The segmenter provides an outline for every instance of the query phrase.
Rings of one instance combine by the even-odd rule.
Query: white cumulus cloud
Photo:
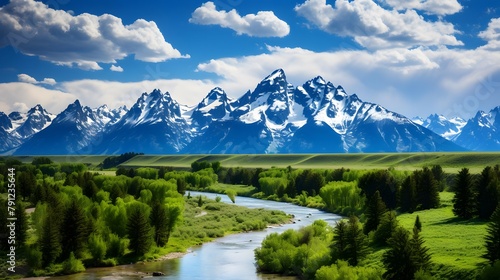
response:
[[[120,18],[109,14],[98,16],[86,13],[75,15],[66,11],[49,8],[46,4],[32,0],[11,0],[10,3],[0,8],[0,47],[11,46],[27,55],[35,56],[58,65],[75,66],[85,70],[101,70],[99,63],[113,63],[129,55],[134,55],[135,59],[148,62],[161,62],[169,59],[186,57],[166,41],[155,22],[138,19],[131,24],[125,25]]]
[[[43,80],[39,81],[32,77],[27,74],[21,73],[23,74],[18,74],[18,81],[23,83],[38,84],[45,84],[53,86],[54,85],[57,83],[55,79],[51,78],[44,78]]]
[[[212,2],[206,2],[196,9],[189,20],[190,23],[205,25],[218,25],[225,28],[229,28],[237,32],[238,35],[244,34],[255,37],[283,37],[288,35],[290,31],[289,25],[284,21],[280,19],[271,11],[260,11],[255,14],[248,14],[241,17],[235,9],[228,12],[223,10],[218,11],[214,3]]]
[[[335,7],[326,4],[326,0],[309,0],[295,7],[297,14],[303,17],[323,31],[341,36],[353,37],[356,42],[369,49],[394,48],[405,47],[449,45],[453,46],[464,45],[454,35],[458,32],[451,23],[439,21],[431,22],[426,20],[414,10],[407,10],[403,12],[385,9],[372,0],[335,0]]]
[[[488,43],[482,48],[493,50],[500,50],[500,18],[495,18],[491,19],[488,25],[487,29],[479,33],[479,37],[487,41]]]
[[[386,3],[392,7],[398,10],[414,9],[423,11],[429,14],[442,15],[449,15],[457,13],[461,11],[463,7],[457,0],[385,0]]]
[[[125,70],[120,66],[111,65],[110,70],[116,72],[122,72]]]

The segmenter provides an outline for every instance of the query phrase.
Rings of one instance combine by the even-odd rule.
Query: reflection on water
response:
[[[273,232],[282,232],[289,228],[296,229],[311,224],[314,220],[322,219],[333,225],[340,217],[336,215],[317,210],[284,203],[241,197],[236,197],[236,205],[252,208],[264,208],[274,210],[280,210],[295,216],[295,224],[287,224],[282,226],[269,228],[263,231],[237,234],[227,236],[201,246],[192,248],[192,252],[181,258],[147,263],[142,263],[106,268],[92,268],[80,274],[49,278],[60,280],[64,279],[75,280],[112,280],[116,279],[125,280],[140,279],[152,277],[151,273],[157,271],[166,274],[153,279],[169,279],[198,280],[216,279],[220,280],[287,279],[297,279],[293,277],[286,277],[277,275],[259,274],[256,270],[254,255],[254,249],[259,247],[264,237]],[[217,195],[209,193],[190,192],[192,196],[203,195],[213,199]],[[231,203],[227,196],[221,196],[223,202]]]

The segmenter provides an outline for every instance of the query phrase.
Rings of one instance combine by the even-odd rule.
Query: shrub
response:
[[[65,274],[72,274],[85,271],[85,268],[81,260],[75,258],[73,251],[72,253],[71,251],[69,259],[63,262],[63,267],[62,272]]]

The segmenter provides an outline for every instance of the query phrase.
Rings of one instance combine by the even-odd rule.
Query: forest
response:
[[[439,164],[414,170],[329,168],[316,169],[285,167],[257,168],[225,167],[218,161],[194,161],[188,170],[166,166],[144,167],[127,167],[119,164],[134,154],[104,160],[114,175],[100,174],[83,163],[53,163],[49,158],[39,157],[27,165],[9,157],[0,162],[0,193],[7,193],[10,179],[9,169],[15,167],[15,180],[18,184],[16,210],[19,214],[16,237],[23,245],[23,255],[32,275],[75,273],[91,266],[104,266],[150,259],[165,253],[182,250],[228,233],[262,229],[268,224],[282,223],[290,219],[284,214],[261,212],[257,215],[244,211],[232,216],[218,215],[222,227],[196,226],[190,219],[202,210],[219,210],[230,205],[190,196],[190,190],[221,193],[235,201],[237,195],[287,202],[339,214],[345,217],[332,227],[319,220],[301,230],[268,235],[255,253],[258,271],[298,276],[303,279],[493,279],[500,274],[500,166],[486,167],[477,174],[464,167],[456,173],[445,172]],[[5,207],[0,210],[1,218],[5,220],[8,216]],[[2,251],[8,251],[7,240],[1,240]],[[1,204],[9,204],[6,196]],[[92,168],[103,169],[102,165]]]

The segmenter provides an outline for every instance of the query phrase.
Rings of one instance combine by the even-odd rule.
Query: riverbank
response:
[[[178,227],[174,229],[167,245],[161,248],[155,247],[145,254],[143,258],[132,260],[134,259],[126,258],[119,260],[117,267],[122,266],[130,265],[131,261],[136,264],[142,264],[152,262],[160,262],[180,258],[191,252],[190,248],[210,242],[218,238],[233,234],[263,230],[270,226],[282,225],[293,222],[292,217],[281,211],[260,209],[250,209],[245,207],[223,202],[217,202],[202,195],[201,203],[198,195],[189,198],[185,196],[185,207],[182,222]],[[53,274],[45,276],[21,278],[32,280],[42,280],[57,274]],[[150,273],[153,271],[141,271],[141,273]],[[94,269],[92,266],[87,269]]]

